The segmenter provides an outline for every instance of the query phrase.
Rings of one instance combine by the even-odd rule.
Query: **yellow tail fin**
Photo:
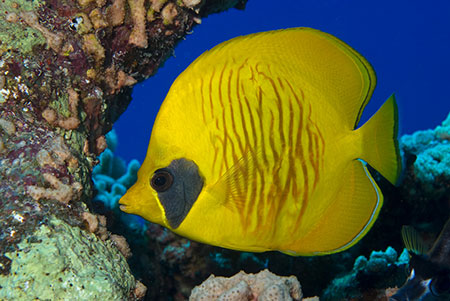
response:
[[[401,171],[401,160],[397,138],[398,130],[398,113],[396,101],[394,95],[391,95],[387,101],[382,106],[358,131],[362,131],[363,146],[362,159],[368,163],[395,186]]]

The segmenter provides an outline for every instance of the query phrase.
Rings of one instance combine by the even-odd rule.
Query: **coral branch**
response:
[[[102,63],[105,57],[105,50],[94,34],[90,33],[83,36],[84,41],[83,44],[83,48],[88,54],[92,55],[95,60],[98,64]]]
[[[146,26],[145,17],[145,13],[144,0],[128,0],[134,25],[131,33],[129,39],[129,43],[138,47],[144,48],[148,48],[148,41],[147,36],[145,32]]]
[[[28,186],[28,192],[34,200],[39,200],[43,198],[52,199],[67,204],[73,199],[77,199],[81,191],[82,187],[80,183],[76,182],[70,185],[63,183],[54,176],[50,174],[44,173],[43,176],[50,184],[54,188],[50,189],[36,186]]]
[[[172,24],[174,19],[177,15],[178,14],[176,6],[172,3],[168,3],[163,9],[161,13],[161,16],[162,14],[164,24]]]
[[[107,10],[107,19],[110,25],[116,27],[114,26],[122,25],[124,21],[125,15],[125,0],[114,0],[112,5],[109,6]]]

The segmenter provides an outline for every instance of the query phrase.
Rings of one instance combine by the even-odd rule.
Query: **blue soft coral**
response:
[[[334,279],[324,292],[324,294],[321,299],[326,300],[339,300],[355,298],[360,298],[362,294],[361,289],[363,288],[367,290],[383,287],[394,284],[401,285],[404,280],[409,262],[409,255],[405,248],[399,257],[397,253],[392,247],[388,247],[385,251],[373,251],[368,259],[364,256],[360,256],[355,260],[353,268],[349,273],[341,277]]]
[[[125,193],[137,180],[137,172],[140,167],[140,163],[136,160],[132,160],[127,166],[124,160],[114,154],[118,141],[116,133],[113,130],[106,135],[108,147],[99,157],[99,163],[93,170],[93,175],[92,177],[97,194],[94,198],[95,201],[100,201],[109,209],[119,216],[122,221],[131,228],[141,230],[145,230],[146,228],[144,220],[136,216],[122,213],[119,209],[118,201]]]
[[[417,158],[414,164],[414,172],[418,180],[425,184],[430,184],[440,177],[443,180],[450,180],[450,113],[447,118],[443,121],[442,125],[433,130],[419,131],[411,135],[404,135],[401,139],[401,147],[404,152],[413,154],[417,156]]]

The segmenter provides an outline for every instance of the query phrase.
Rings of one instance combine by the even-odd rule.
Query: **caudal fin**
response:
[[[381,107],[358,131],[362,131],[363,141],[363,148],[362,159],[368,163],[390,182],[395,185],[399,177],[401,170],[401,160],[397,138],[398,132],[398,114],[397,103],[393,94],[389,98]]]

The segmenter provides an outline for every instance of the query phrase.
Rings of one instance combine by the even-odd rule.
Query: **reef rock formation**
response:
[[[242,271],[235,275],[229,278],[223,277],[216,277],[212,275],[200,285],[195,287],[189,299],[191,301],[209,301],[222,300],[245,301],[249,300],[270,301],[278,301],[301,300],[303,297],[300,284],[295,276],[285,277],[278,276],[272,273],[267,270],[263,270],[257,274],[247,274]]]
[[[106,231],[106,218],[88,212],[92,191],[91,172],[97,161],[96,157],[108,146],[104,135],[130,102],[131,86],[154,73],[162,62],[172,53],[174,45],[206,14],[242,4],[246,1],[146,0],[2,0],[0,4],[0,223],[2,227],[0,234],[0,299],[44,298],[53,299],[85,296],[89,299],[104,296],[122,300],[143,298],[146,289],[131,275],[125,256],[130,256],[125,240]]]

